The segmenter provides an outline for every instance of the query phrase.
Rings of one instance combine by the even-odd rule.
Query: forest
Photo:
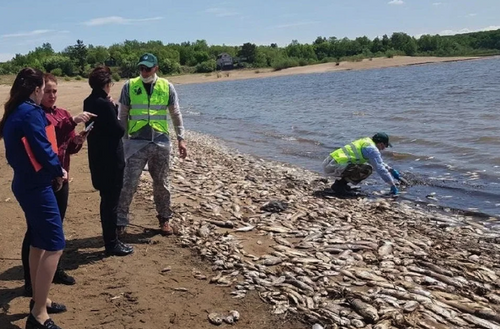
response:
[[[26,54],[18,54],[11,60],[0,64],[0,75],[15,74],[23,67],[30,66],[61,77],[73,77],[77,79],[87,77],[92,68],[98,65],[106,65],[112,68],[114,79],[127,78],[137,75],[137,60],[143,52],[150,52],[157,56],[161,75],[170,75],[196,73],[209,73],[217,70],[217,59],[220,54],[225,53],[232,57],[233,69],[246,68],[272,68],[278,70],[290,67],[330,62],[351,61],[360,61],[364,59],[377,57],[410,56],[487,56],[500,54],[500,30],[444,36],[436,35],[423,35],[417,38],[402,32],[395,32],[390,36],[386,35],[372,39],[365,36],[353,39],[330,37],[318,37],[311,43],[300,43],[295,40],[283,48],[274,43],[267,45],[257,45],[249,42],[238,46],[210,45],[204,40],[177,44],[171,43],[166,44],[161,41],[153,41],[143,42],[135,40],[128,40],[108,46],[85,44],[82,39],[58,52],[54,51],[50,43],[45,43]]]

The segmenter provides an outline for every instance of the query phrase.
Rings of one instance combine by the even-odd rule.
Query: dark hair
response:
[[[3,138],[3,131],[6,121],[11,114],[21,103],[29,99],[30,95],[34,92],[37,87],[42,87],[44,83],[44,75],[42,71],[28,67],[23,69],[18,73],[10,91],[10,96],[4,106],[4,114],[0,123],[0,139]]]
[[[44,79],[45,83],[52,82],[56,83],[56,84],[58,83],[57,79],[53,74],[49,73],[45,73],[44,75]]]
[[[112,77],[110,68],[106,66],[98,66],[92,70],[89,76],[89,84],[92,89],[102,89],[108,84],[112,82]]]

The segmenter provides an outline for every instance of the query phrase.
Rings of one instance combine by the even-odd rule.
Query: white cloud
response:
[[[3,38],[14,38],[21,37],[34,36],[44,34],[51,32],[53,32],[53,30],[50,30],[47,29],[43,30],[35,30],[27,32],[19,32],[10,34],[6,34],[0,36]]]
[[[434,6],[439,6],[444,4],[441,2],[435,2],[431,4]]]
[[[207,13],[209,13],[214,15],[218,17],[226,17],[238,15],[238,13],[234,11],[224,8],[214,7],[216,8],[209,8],[204,11]]]
[[[10,60],[16,55],[9,53],[0,53],[0,63],[3,62],[5,62]]]
[[[142,22],[151,21],[161,20],[164,18],[162,17],[140,18],[125,18],[118,16],[107,16],[109,17],[105,17],[95,18],[85,22],[83,22],[84,25],[91,26],[97,26],[114,24],[119,25],[124,25]]]
[[[467,17],[473,17],[477,16],[477,13],[470,13],[472,14],[468,14]]]
[[[485,31],[489,31],[496,30],[500,29],[500,26],[489,26],[487,27],[486,27],[478,29],[473,29],[465,28],[458,30],[444,30],[439,33],[441,35],[449,35],[460,34],[476,32]]]
[[[404,1],[402,0],[392,0],[387,3],[390,5],[400,5],[404,4]]]

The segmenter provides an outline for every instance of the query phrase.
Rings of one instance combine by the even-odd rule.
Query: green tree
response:
[[[423,35],[419,38],[418,43],[418,48],[422,51],[427,52],[431,52],[436,51],[439,47],[439,42],[440,36]]]
[[[256,54],[256,50],[257,48],[255,44],[250,43],[247,43],[243,44],[239,52],[238,51],[238,56],[242,58],[247,62],[251,64],[255,62]]]
[[[87,63],[87,56],[88,50],[86,46],[83,42],[82,40],[77,40],[77,42],[75,45],[67,47],[65,51],[68,56],[73,60],[74,60],[76,64],[79,71],[79,74],[83,74],[85,70],[85,66]]]
[[[403,50],[407,56],[413,56],[417,53],[418,47],[417,42],[415,38],[410,38],[403,47],[402,51]]]
[[[372,43],[371,50],[372,53],[377,53],[382,52],[384,51],[384,47],[380,38],[376,37],[373,41]]]
[[[95,47],[91,45],[89,45],[86,59],[88,64],[93,65],[100,64],[104,64],[106,60],[110,59],[110,53],[106,47],[102,46],[97,46]]]

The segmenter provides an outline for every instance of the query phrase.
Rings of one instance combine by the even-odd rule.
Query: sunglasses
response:
[[[152,69],[153,68],[149,68],[145,66],[140,66],[139,69],[141,71],[150,72]]]

